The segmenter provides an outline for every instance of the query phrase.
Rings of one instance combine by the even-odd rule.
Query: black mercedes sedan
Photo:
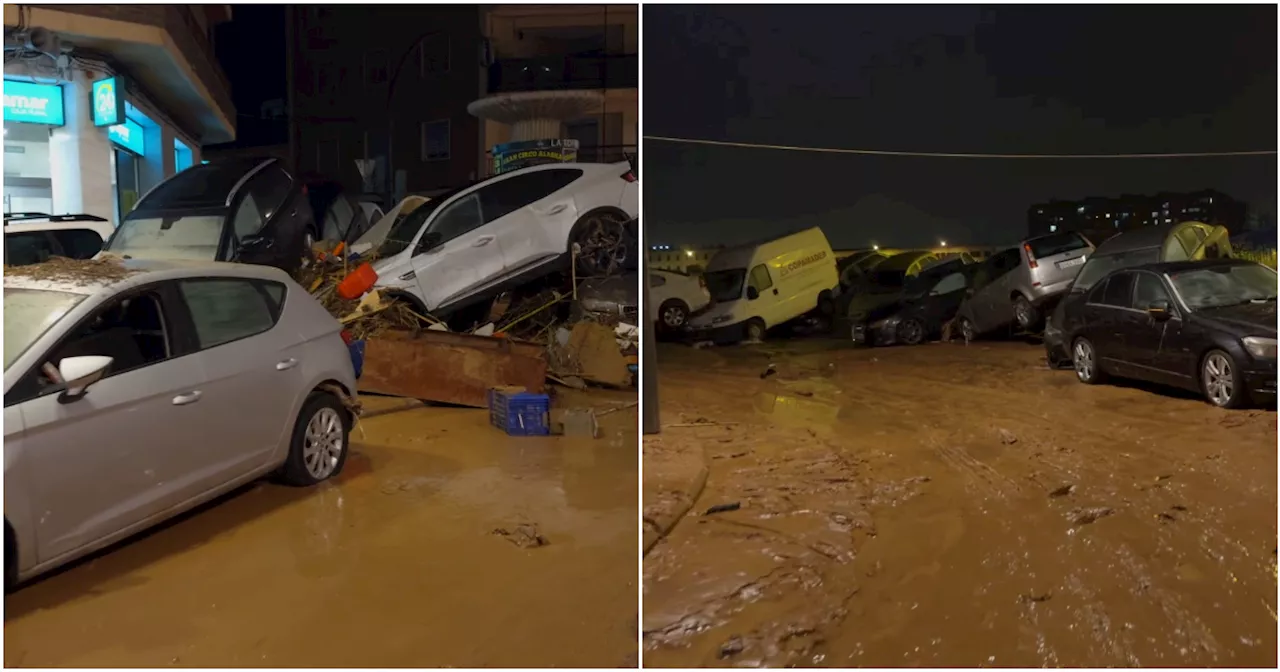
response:
[[[1200,392],[1213,406],[1234,408],[1275,398],[1277,363],[1277,272],[1259,264],[1239,259],[1206,260],[1151,263],[1114,271],[1096,282],[1080,300],[1067,302],[1062,319],[1062,332],[1077,378],[1085,384],[1099,384],[1109,376],[1144,380]]]

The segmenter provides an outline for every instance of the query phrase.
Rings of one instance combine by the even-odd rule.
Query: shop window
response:
[[[140,196],[140,186],[139,170],[142,159],[123,149],[116,148],[111,152],[112,158],[112,167],[113,189],[115,195],[117,214],[117,223],[122,221],[136,206]]]
[[[427,122],[423,122],[421,126],[421,153],[423,161],[440,161],[449,160],[451,151],[450,121],[446,119]]]
[[[4,123],[4,164],[3,195],[5,212],[41,212],[53,214],[49,140],[50,128],[44,125],[14,122]]]
[[[180,172],[192,166],[194,162],[192,150],[182,141],[175,138],[174,143],[175,167],[175,173]]]

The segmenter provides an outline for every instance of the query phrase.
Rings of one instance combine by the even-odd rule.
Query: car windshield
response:
[[[429,216],[449,195],[424,203],[415,209],[406,216],[397,218],[378,250],[378,257],[384,258],[396,255],[409,247]]]
[[[704,276],[708,291],[713,301],[722,302],[734,301],[742,298],[743,285],[746,275],[746,269],[729,269],[727,270],[707,272]]]
[[[106,246],[107,251],[132,258],[216,260],[225,220],[224,213],[215,214],[159,216],[155,215],[131,216],[125,219]]]
[[[1258,265],[1232,265],[1201,268],[1169,274],[1170,280],[1185,304],[1192,310],[1236,305],[1253,302],[1274,301],[1277,296],[1277,273],[1264,266]]]
[[[1159,261],[1159,248],[1149,248],[1111,255],[1099,256],[1094,256],[1087,261],[1077,276],[1072,287],[1072,291],[1086,291],[1100,279],[1112,271],[1118,269],[1131,267]]]
[[[896,290],[902,288],[907,281],[907,276],[905,270],[873,270],[869,275],[869,283],[873,286],[872,289],[876,289],[880,288]]]
[[[83,295],[68,292],[30,289],[5,288],[3,300],[4,314],[4,368],[6,369],[38,339],[73,308],[84,299]]]

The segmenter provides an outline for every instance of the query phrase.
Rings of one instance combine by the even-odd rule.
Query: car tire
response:
[[[1229,409],[1239,409],[1248,403],[1248,394],[1238,366],[1229,353],[1219,349],[1214,349],[1205,354],[1201,361],[1199,379],[1201,392],[1209,403],[1220,408]]]
[[[585,275],[609,275],[626,264],[627,244],[626,220],[618,214],[611,211],[601,211],[588,214],[579,220],[572,228],[568,247],[571,258],[575,259],[578,273]],[[573,251],[575,243],[579,248],[579,253],[574,258]]]
[[[660,306],[659,311],[659,325],[662,330],[668,332],[677,331],[686,325],[689,314],[689,310],[688,306],[684,301],[677,299],[669,299]]]
[[[818,298],[817,307],[820,315],[829,318],[835,314],[836,309],[834,297],[830,291],[823,291]]]
[[[1018,295],[1013,298],[1013,306],[1016,322],[1018,327],[1025,331],[1030,331],[1035,329],[1039,326],[1042,319],[1038,309],[1024,296]]]
[[[958,332],[961,338],[966,344],[975,340],[977,335],[976,331],[971,321],[966,317],[961,317],[957,319]]]
[[[899,323],[897,330],[897,338],[900,343],[913,346],[921,344],[925,339],[925,332],[924,325],[919,321],[913,318],[909,318]]]
[[[748,341],[753,341],[760,342],[764,341],[767,329],[765,323],[760,318],[752,318],[746,322],[744,329],[744,339]]]
[[[326,392],[313,392],[304,404],[295,424],[290,443],[288,456],[280,471],[280,479],[286,484],[299,487],[311,486],[328,479],[341,473],[349,451],[349,436],[351,425],[351,414],[335,396]]]
[[[1087,338],[1079,337],[1072,343],[1072,364],[1078,380],[1086,385],[1096,385],[1105,381],[1106,376],[1100,367],[1095,347]]]

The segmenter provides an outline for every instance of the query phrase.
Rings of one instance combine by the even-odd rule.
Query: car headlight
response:
[[[1242,342],[1247,351],[1255,358],[1264,359],[1277,359],[1277,340],[1273,338],[1257,337],[1244,337]]]
[[[731,321],[732,317],[729,315],[722,315],[715,317],[711,321],[711,325],[720,324]]]

